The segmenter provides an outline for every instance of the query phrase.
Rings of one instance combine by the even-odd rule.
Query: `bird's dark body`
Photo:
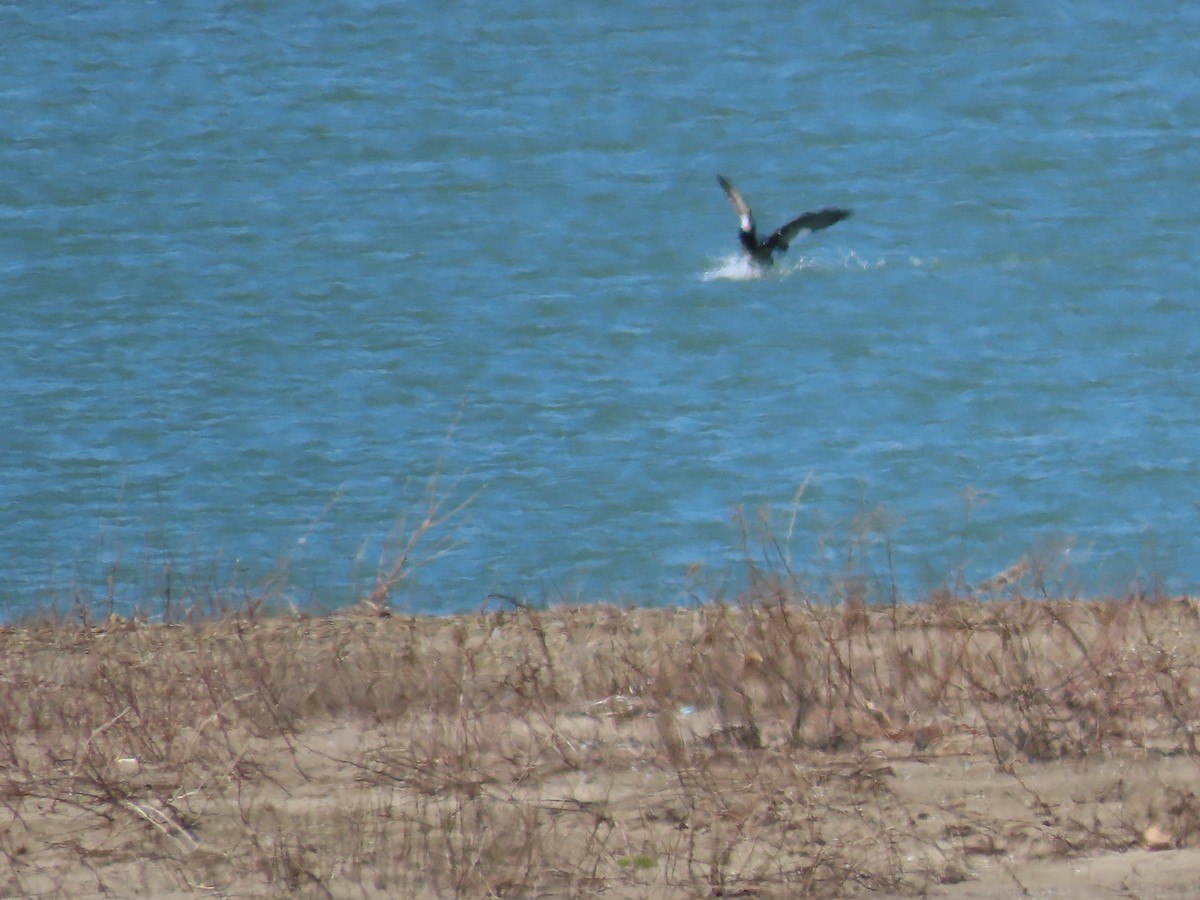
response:
[[[773,264],[772,255],[775,247],[770,247],[764,242],[759,242],[755,229],[739,231],[739,237],[745,251],[760,264],[769,265]]]

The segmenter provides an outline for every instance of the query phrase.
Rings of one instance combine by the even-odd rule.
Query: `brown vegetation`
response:
[[[377,606],[324,617],[231,615],[216,621],[161,626],[113,618],[99,625],[25,624],[0,631],[0,893],[11,895],[581,896],[985,896],[1056,889],[1056,896],[1094,896],[1159,877],[1155,897],[1189,884],[1200,834],[1195,731],[1200,718],[1200,614],[1191,600],[1089,602],[940,600],[916,606],[812,606],[787,591],[763,583],[743,602],[654,611],[598,605],[435,618],[394,615]]]

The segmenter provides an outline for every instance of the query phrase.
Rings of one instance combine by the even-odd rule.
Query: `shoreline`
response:
[[[1014,893],[1090,897],[1131,884],[1157,896],[1189,896],[1200,861],[1200,806],[1191,793],[1200,759],[1194,739],[1200,705],[1200,609],[1194,600],[938,600],[910,606],[810,606],[780,590],[751,604],[627,609],[601,604],[421,617],[361,607],[321,616],[283,615],[164,625],[114,618],[94,626],[39,622],[0,627],[2,793],[7,820],[0,852],[10,863],[3,892],[35,896],[286,894],[321,896],[715,896],[895,896],[980,897]]]

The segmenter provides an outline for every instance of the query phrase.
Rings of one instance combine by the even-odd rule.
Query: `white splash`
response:
[[[756,264],[746,254],[737,254],[720,260],[716,268],[706,271],[703,276],[703,281],[726,280],[747,280],[761,278],[768,270]]]
[[[868,271],[886,268],[898,262],[884,258],[871,259],[863,258],[853,251],[846,251],[837,256],[823,255],[806,256],[793,253],[786,257],[778,256],[773,267],[763,267],[755,264],[745,254],[735,254],[716,261],[715,267],[704,272],[703,281],[730,280],[736,281],[758,279],[766,277],[786,277],[802,271],[831,272],[838,270],[851,270]],[[936,257],[925,259],[911,257],[903,261],[913,268],[935,268],[941,265],[941,259]]]
[[[793,254],[789,261],[777,256],[775,265],[767,267],[756,264],[745,254],[737,254],[720,260],[716,268],[706,271],[703,277],[703,281],[726,280],[749,280],[767,277],[785,277],[802,270],[829,270],[848,267],[844,261],[832,261]]]

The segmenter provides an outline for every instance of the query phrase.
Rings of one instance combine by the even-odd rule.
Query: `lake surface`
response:
[[[656,605],[737,592],[746,560],[789,561],[796,575],[828,594],[847,576],[863,576],[875,594],[916,600],[940,585],[969,586],[1027,557],[1051,589],[1089,594],[1154,585],[1176,592],[1200,586],[1197,450],[1200,444],[1200,346],[1195,239],[1200,223],[1200,7],[1159,2],[1102,12],[1089,4],[814,2],[797,11],[727,1],[589,10],[548,3],[180,3],[9,5],[0,12],[6,50],[0,58],[0,615],[93,601],[150,609],[203,596],[258,596],[323,609],[354,601],[397,561],[434,501],[450,519],[420,534],[392,599],[424,613],[478,608],[492,592],[538,601],[601,599]],[[757,279],[737,258],[737,220],[714,178],[720,172],[742,188],[765,229],[820,205],[851,206],[854,217],[794,245],[775,270]]]

